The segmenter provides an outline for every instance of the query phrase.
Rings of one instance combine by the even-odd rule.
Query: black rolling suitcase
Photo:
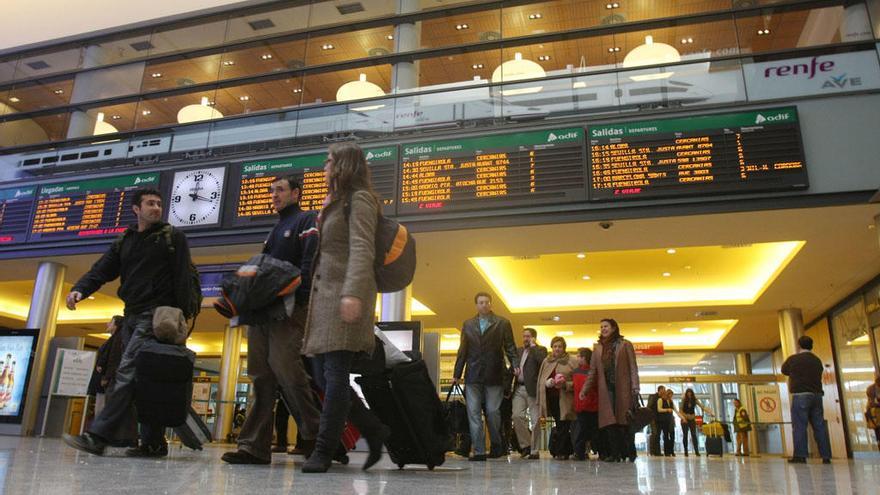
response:
[[[448,445],[448,436],[443,407],[423,360],[401,363],[385,373],[366,375],[356,378],[369,407],[382,423],[388,426],[391,432],[386,444],[391,460],[401,469],[407,464],[424,464],[430,469],[443,464]]]
[[[175,427],[185,423],[191,401],[193,368],[196,354],[182,345],[165,344],[151,339],[142,345],[135,358],[135,406],[138,421],[142,423]]]
[[[181,425],[174,428],[174,432],[178,437],[183,445],[194,450],[202,450],[202,445],[212,441],[212,435],[209,429],[200,416],[190,407],[188,410],[185,422]]]
[[[715,455],[723,458],[724,448],[724,441],[723,437],[719,436],[711,437],[707,436],[705,439],[705,449],[707,455]]]

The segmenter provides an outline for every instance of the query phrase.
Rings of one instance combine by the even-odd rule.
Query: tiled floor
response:
[[[635,464],[606,464],[595,461],[586,462],[542,460],[525,462],[517,457],[472,464],[453,455],[433,472],[415,467],[400,471],[386,458],[368,473],[358,469],[364,455],[353,453],[351,466],[335,466],[328,474],[306,475],[298,471],[299,458],[276,453],[272,466],[231,466],[218,459],[227,447],[212,444],[200,453],[174,447],[168,458],[157,460],[123,458],[121,450],[110,450],[104,458],[73,451],[56,439],[0,437],[0,493],[9,495],[80,494],[257,494],[286,493],[350,495],[377,494],[383,495],[498,494],[552,495],[574,493],[729,493],[880,494],[880,460],[836,461],[830,466],[815,464],[791,466],[781,459],[772,457],[742,459],[729,456],[722,458],[639,458]]]

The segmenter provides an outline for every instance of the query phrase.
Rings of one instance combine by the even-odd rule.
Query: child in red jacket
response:
[[[579,393],[575,393],[574,400],[574,407],[577,417],[574,429],[574,457],[578,460],[584,460],[589,459],[590,446],[594,441],[598,427],[598,394],[596,388],[592,389],[583,401],[579,397]],[[572,374],[574,391],[580,391],[586,382],[589,371],[589,365],[592,354],[592,350],[588,348],[578,348],[578,368]]]

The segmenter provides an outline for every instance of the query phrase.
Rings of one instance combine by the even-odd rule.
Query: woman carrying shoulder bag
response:
[[[556,434],[554,439],[556,443],[550,454],[559,459],[567,459],[572,453],[570,424],[576,417],[573,405],[574,400],[572,384],[572,374],[574,368],[569,355],[566,351],[566,342],[563,337],[557,336],[552,339],[551,344],[552,353],[546,357],[542,363],[538,377],[538,402],[542,417],[554,417]]]
[[[347,417],[360,431],[367,441],[370,450],[362,469],[367,469],[380,460],[383,445],[390,432],[364,405],[350,386],[349,374],[355,355],[360,352],[372,353],[374,345],[374,316],[377,291],[374,269],[375,237],[380,203],[373,189],[363,150],[353,143],[339,143],[330,146],[324,169],[329,193],[317,221],[320,234],[319,249],[314,261],[309,313],[304,338],[303,354],[313,355],[314,377],[325,396],[315,448],[312,454],[302,467],[302,472],[319,473],[328,471],[341,437]]]

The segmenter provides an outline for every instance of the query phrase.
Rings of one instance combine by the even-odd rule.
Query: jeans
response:
[[[366,407],[350,385],[349,376],[355,353],[348,351],[334,351],[314,356],[312,361],[315,380],[324,393],[324,400],[314,454],[327,461],[332,458],[340,443],[347,418],[368,440],[381,431],[382,424]]]
[[[588,455],[587,444],[592,443],[598,427],[598,412],[578,412],[573,434],[573,441],[574,455],[579,458]]]
[[[814,436],[822,459],[831,459],[830,441],[823,413],[822,395],[813,393],[798,393],[791,396],[791,410],[794,452],[794,457],[806,458],[808,454],[807,427],[808,421],[812,426]]]
[[[485,437],[482,419],[483,404],[485,400],[485,412],[489,430],[492,451],[500,451],[502,447],[500,408],[503,392],[501,385],[493,386],[467,382],[465,392],[469,423],[469,427],[473,449],[475,455],[485,455]]]
[[[123,324],[122,333],[124,348],[123,355],[116,372],[115,381],[111,389],[106,392],[106,399],[104,407],[96,416],[89,428],[88,432],[109,443],[117,443],[134,439],[134,433],[131,428],[133,421],[133,407],[136,369],[135,360],[141,347],[145,342],[155,339],[152,326],[152,310],[140,314],[126,317]],[[147,425],[140,425],[141,443],[147,446],[165,446],[164,429],[163,425]]]
[[[684,421],[681,424],[683,432],[683,447],[685,455],[687,455],[689,450],[688,445],[689,444],[688,440],[689,434],[693,444],[693,450],[695,454],[699,454],[699,450],[697,437],[696,426],[696,419],[692,420]]]
[[[524,385],[520,384],[516,387],[513,397],[513,423],[520,449],[538,450],[540,430],[538,423],[540,416],[539,404],[536,397],[529,396]]]

